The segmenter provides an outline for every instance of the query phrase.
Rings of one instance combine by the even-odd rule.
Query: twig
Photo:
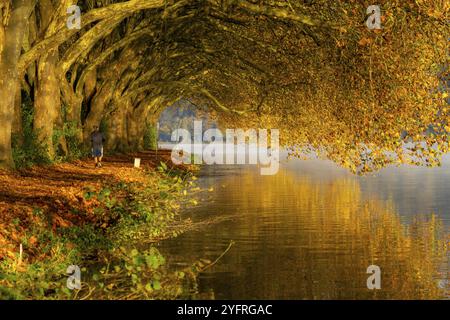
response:
[[[235,242],[232,240],[231,239],[230,243],[227,248],[216,260],[211,263],[207,265],[203,268],[198,271],[202,272],[216,264],[231,248],[232,246]]]

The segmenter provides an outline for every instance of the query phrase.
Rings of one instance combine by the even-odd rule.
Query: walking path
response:
[[[95,205],[91,200],[86,200],[83,196],[87,188],[100,189],[104,185],[121,182],[139,182],[146,178],[141,169],[134,168],[134,157],[141,158],[141,168],[151,170],[157,167],[161,161],[170,166],[170,151],[166,150],[157,151],[148,151],[124,155],[108,156],[104,157],[104,167],[95,169],[92,159],[83,159],[68,163],[62,163],[46,166],[36,166],[28,169],[11,172],[0,171],[0,261],[6,255],[14,255],[18,250],[17,246],[26,231],[39,221],[37,214],[44,213],[53,228],[69,226],[82,223],[87,217],[73,212],[92,212]]]

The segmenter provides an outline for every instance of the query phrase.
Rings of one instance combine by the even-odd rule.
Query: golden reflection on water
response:
[[[369,200],[363,199],[358,180],[349,178],[338,178],[321,181],[313,180],[305,176],[296,176],[283,169],[276,176],[262,177],[250,171],[241,174],[222,177],[219,182],[210,181],[216,188],[211,197],[191,212],[194,220],[217,214],[234,214],[237,219],[215,225],[199,232],[187,234],[169,243],[166,249],[170,255],[200,257],[206,254],[210,259],[218,255],[230,239],[237,243],[219,263],[200,277],[200,288],[196,298],[250,299],[256,298],[265,299],[441,299],[450,296],[444,290],[448,282],[447,248],[448,234],[441,221],[434,215],[418,216],[411,222],[403,222],[391,201]],[[367,267],[374,264],[381,268],[381,290],[369,290],[365,284],[369,276],[366,272]]]

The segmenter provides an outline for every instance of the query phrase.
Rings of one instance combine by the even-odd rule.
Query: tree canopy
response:
[[[108,128],[108,148],[120,151],[142,148],[145,124],[156,120],[165,107],[182,98],[186,98],[215,116],[222,125],[237,127],[279,128],[282,145],[291,148],[292,155],[299,156],[313,152],[330,159],[355,172],[368,172],[395,162],[437,166],[443,153],[448,152],[449,108],[445,100],[448,90],[449,38],[449,2],[442,0],[380,0],[382,29],[370,30],[366,24],[369,1],[346,0],[136,0],[124,1],[102,0],[0,0],[0,56],[0,167],[12,167],[11,136],[21,132],[20,118],[24,97],[30,97],[34,111],[33,127],[51,159],[58,150],[70,154],[70,146],[62,136],[55,142],[55,130],[71,127],[79,143],[86,140],[93,127],[103,121]],[[75,4],[81,8],[81,29],[67,28],[67,8]]]

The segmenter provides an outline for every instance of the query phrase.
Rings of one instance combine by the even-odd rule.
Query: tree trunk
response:
[[[83,139],[83,135],[81,121],[81,111],[83,99],[83,95],[79,95],[73,91],[70,84],[65,80],[63,74],[62,76],[58,69],[57,74],[62,95],[63,100],[67,108],[66,120],[70,125],[76,129],[75,134],[75,139],[79,142],[77,143],[82,143]]]
[[[134,116],[134,112],[130,111],[128,111],[126,116],[127,122],[127,139],[130,150],[135,151],[139,150],[139,119],[138,119]]]
[[[62,134],[57,142],[57,146],[59,151],[63,156],[67,156],[69,154],[69,150],[67,141],[65,136],[63,135]],[[64,129],[64,124],[65,124],[62,113],[60,108],[59,107],[57,117],[55,121],[55,123],[56,127],[60,129]]]
[[[17,86],[16,89],[14,105],[14,113],[12,127],[12,134],[16,137],[18,145],[21,146],[23,142],[23,129],[22,118],[21,105],[22,101],[21,96],[22,92],[20,86]]]
[[[130,102],[127,98],[125,101],[121,101],[121,104],[119,105],[120,113],[117,117],[121,119],[120,124],[122,125],[117,129],[119,129],[118,134],[118,142],[116,147],[118,152],[125,153],[131,151],[131,148],[128,142],[128,129],[129,125],[128,116],[129,108],[133,108]]]
[[[45,145],[46,152],[49,159],[53,160],[55,156],[53,141],[54,126],[61,112],[61,106],[59,86],[59,82],[56,73],[56,67],[59,56],[57,47],[49,52],[43,55],[38,59],[37,66],[37,79],[35,87],[34,120],[34,127],[35,133],[41,143]],[[54,31],[49,28],[55,9],[51,0],[39,0],[39,12],[41,19],[41,32],[46,32],[46,34],[50,34]]]
[[[115,100],[116,110],[108,117],[108,121],[107,123],[108,127],[106,141],[106,146],[109,151],[114,152],[125,152],[129,150],[127,138],[127,129],[126,112],[128,102],[120,101]]]
[[[0,52],[1,52],[0,71],[0,168],[10,169],[14,167],[11,145],[11,135],[14,112],[14,107],[16,90],[19,85],[19,78],[17,65],[21,50],[22,41],[27,28],[28,19],[32,9],[32,0],[17,0],[12,2],[13,4],[12,12],[7,26],[1,25],[3,35]]]
[[[134,150],[140,151],[144,149],[144,135],[148,129],[147,124],[147,118],[150,111],[150,106],[145,104],[138,107],[138,108],[134,109],[132,113],[130,112],[128,120],[129,121],[128,130],[128,139],[130,147]]]
[[[60,103],[59,83],[57,79],[56,74],[57,51],[54,50],[46,56],[40,58],[38,62],[38,75],[36,83],[34,121],[34,129],[39,141],[45,145],[47,155],[50,159],[54,159],[55,155],[53,140],[54,126],[60,112],[61,101]]]
[[[103,85],[91,100],[91,106],[90,111],[85,121],[83,129],[83,136],[84,142],[87,146],[89,143],[89,138],[94,126],[99,126],[102,119],[104,115],[104,111],[106,106],[110,100],[115,87],[108,82]]]

